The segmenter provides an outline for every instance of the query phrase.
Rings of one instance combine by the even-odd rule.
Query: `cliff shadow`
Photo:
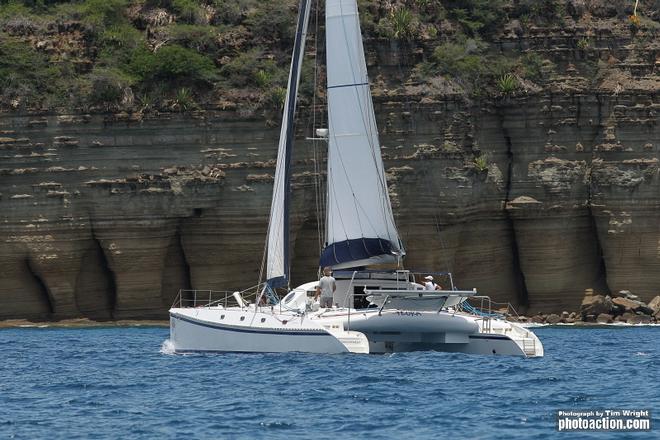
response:
[[[181,223],[177,228],[176,233],[172,238],[165,257],[162,281],[162,289],[161,293],[163,306],[166,310],[172,305],[180,290],[187,290],[191,289],[190,268],[181,242],[182,238],[181,233]],[[184,299],[189,299],[189,296],[185,296]]]
[[[104,253],[98,240],[93,237],[89,248],[83,258],[77,282],[75,295],[78,308],[83,316],[93,320],[101,321],[112,320],[116,301],[116,288],[114,274],[110,269]]]

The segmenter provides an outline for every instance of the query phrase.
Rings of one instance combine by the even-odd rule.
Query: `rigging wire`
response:
[[[314,77],[312,107],[312,116],[313,120],[312,125],[312,149],[314,165],[315,202],[316,212],[317,234],[319,252],[319,256],[323,250],[322,221],[321,196],[322,189],[321,174],[321,153],[319,150],[319,141],[315,139],[316,135],[317,121],[317,101],[319,68],[318,57],[319,21],[319,2],[316,0],[314,4],[315,6],[315,26],[314,49]]]

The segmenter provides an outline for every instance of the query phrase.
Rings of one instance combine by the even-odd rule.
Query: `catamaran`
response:
[[[479,295],[476,290],[457,290],[450,273],[435,273],[448,281],[443,290],[427,290],[421,280],[421,274],[402,268],[405,250],[396,228],[385,176],[364,53],[356,0],[327,0],[325,9],[328,128],[315,131],[327,141],[327,188],[325,218],[325,243],[318,266],[333,268],[336,287],[330,307],[321,308],[315,298],[319,281],[311,281],[290,290],[289,222],[290,186],[296,101],[312,0],[301,0],[279,143],[266,247],[265,282],[243,292],[181,291],[170,311],[170,343],[175,352],[246,352],[381,353],[422,350],[535,357],[543,356],[543,345],[535,334],[522,326],[506,319],[506,312],[494,306],[488,297]],[[287,292],[280,300],[274,289],[287,287]],[[390,265],[393,269],[376,269]]]

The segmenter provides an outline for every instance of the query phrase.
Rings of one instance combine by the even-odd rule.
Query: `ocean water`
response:
[[[542,360],[427,352],[387,355],[229,354],[207,355],[169,355],[162,345],[168,334],[167,328],[15,329],[0,330],[0,438],[26,439],[225,439],[357,438],[384,439],[475,439],[660,438],[660,327],[596,328],[547,327],[535,329],[545,346],[546,355]],[[555,411],[562,409],[650,409],[653,417],[652,432],[618,433],[557,433]]]

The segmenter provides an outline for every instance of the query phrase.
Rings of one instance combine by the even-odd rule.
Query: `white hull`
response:
[[[278,316],[274,314],[249,311],[238,308],[225,309],[215,307],[193,309],[187,308],[170,310],[170,340],[176,353],[207,352],[297,352],[320,353],[340,353],[349,351],[348,345],[358,345],[361,341],[360,335],[344,332],[340,335],[332,335],[324,328],[303,318],[286,320],[294,316]],[[339,340],[344,338],[344,344]]]
[[[230,307],[174,308],[170,310],[171,329],[170,340],[176,353],[199,352],[294,352],[327,353],[355,352],[362,353],[384,353],[426,350],[480,354],[532,357],[543,356],[542,344],[534,334],[513,323],[500,320],[490,320],[488,333],[483,331],[481,324],[483,320],[475,316],[446,312],[385,310],[380,313],[375,309],[356,311],[345,309],[331,309],[301,316],[288,313],[279,314],[269,308],[259,308],[256,312],[253,306],[249,308]]]

